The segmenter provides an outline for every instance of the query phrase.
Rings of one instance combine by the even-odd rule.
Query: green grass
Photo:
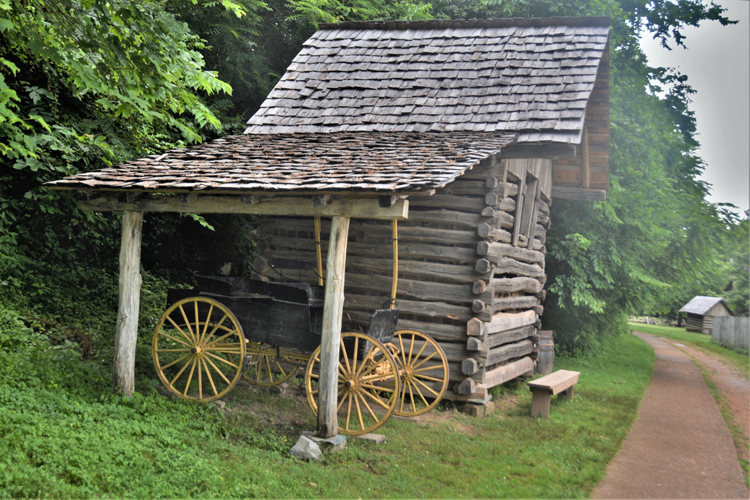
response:
[[[139,371],[138,393],[132,400],[111,395],[111,366],[104,361],[83,361],[71,344],[52,346],[44,335],[34,334],[7,315],[0,326],[0,497],[363,497],[526,497],[585,498],[600,479],[630,427],[654,366],[653,350],[630,334],[614,340],[599,356],[582,360],[558,359],[555,367],[582,371],[574,400],[553,399],[550,419],[529,419],[531,396],[523,383],[517,383],[495,390],[498,409],[486,419],[475,419],[459,413],[448,404],[422,422],[392,419],[379,431],[387,436],[388,444],[377,446],[349,439],[346,451],[327,455],[323,463],[304,463],[291,458],[287,452],[300,428],[313,429],[315,419],[302,400],[238,388],[229,400],[225,415],[213,405],[202,405],[164,398],[152,390],[145,370]]]
[[[628,323],[629,327],[633,330],[656,335],[679,341],[687,345],[701,350],[705,352],[719,355],[740,372],[746,378],[750,379],[750,356],[746,353],[742,353],[736,350],[727,348],[713,342],[710,335],[696,333],[686,332],[684,328],[679,328],[668,326],[663,326],[647,325],[636,323]]]

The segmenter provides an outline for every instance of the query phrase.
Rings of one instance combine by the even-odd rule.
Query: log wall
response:
[[[409,220],[399,222],[399,274],[397,306],[400,310],[398,329],[413,329],[429,334],[440,343],[448,357],[451,381],[445,397],[454,399],[481,398],[488,388],[532,371],[537,351],[536,334],[544,301],[546,231],[549,227],[549,201],[537,188],[536,203],[525,185],[527,168],[542,184],[550,182],[551,169],[550,160],[507,160],[491,159],[430,196],[409,196]],[[353,219],[350,228],[346,268],[343,325],[345,330],[366,330],[372,310],[385,307],[392,285],[392,236],[390,222]],[[259,254],[253,270],[271,279],[279,279],[279,273],[289,278],[317,284],[318,278],[313,269],[272,269],[268,259],[273,257],[316,262],[313,219],[270,217],[262,220],[257,230]],[[518,208],[525,201],[534,209],[524,217],[534,217],[524,236],[519,235]],[[323,261],[331,222],[322,220]]]

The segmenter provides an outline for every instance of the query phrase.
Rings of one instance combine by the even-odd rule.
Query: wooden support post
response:
[[[143,218],[142,212],[124,211],[122,218],[122,231],[121,248],[119,260],[120,271],[119,280],[119,306],[117,319],[114,355],[114,378],[113,383],[114,389],[126,396],[132,396],[134,389],[134,374],[136,342],[137,338],[141,280],[140,271],[141,241]]]
[[[345,270],[348,235],[350,219],[346,217],[334,216],[332,220],[326,266],[325,297],[323,316],[321,343],[318,414],[318,419],[316,433],[319,438],[330,438],[337,435],[337,405],[338,373],[341,327],[344,299],[344,292]]]

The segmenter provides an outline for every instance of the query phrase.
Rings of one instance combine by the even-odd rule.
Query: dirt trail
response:
[[[719,392],[729,407],[730,417],[735,425],[743,430],[745,444],[750,440],[750,381],[742,376],[737,370],[720,360],[717,356],[683,344],[675,340],[658,337],[684,352],[700,365],[708,371]],[[750,460],[750,450],[746,445],[737,450],[741,458]]]

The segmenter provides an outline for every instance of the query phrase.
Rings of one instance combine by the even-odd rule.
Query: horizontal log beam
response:
[[[576,155],[576,149],[574,145],[570,144],[556,144],[525,145],[512,145],[504,147],[501,152],[502,158],[509,159],[532,158],[553,159],[574,158]]]
[[[524,375],[533,371],[534,366],[533,361],[528,356],[519,360],[497,368],[485,373],[482,382],[488,387],[493,387],[501,384],[518,377]]]
[[[532,263],[545,262],[545,255],[540,252],[516,247],[509,244],[498,242],[479,241],[477,245],[477,253],[482,256],[486,256],[487,259],[494,263],[498,262],[501,257],[509,257],[523,262]]]
[[[81,201],[81,208],[86,211],[95,211],[99,212],[112,211],[163,212],[192,213],[222,213],[268,215],[299,216],[311,217],[316,216],[326,217],[341,216],[355,218],[393,220],[405,220],[408,216],[409,204],[407,200],[399,200],[391,207],[381,207],[377,198],[355,198],[335,199],[325,206],[317,206],[312,196],[305,197],[279,196],[267,198],[258,203],[245,203],[241,196],[213,195],[198,196],[195,200],[182,200],[179,196],[143,195],[133,200],[120,201],[116,195],[104,195]]]
[[[506,243],[510,243],[511,239],[511,233],[502,229],[494,227],[487,223],[483,223],[478,226],[477,233],[480,237],[488,239],[491,241],[498,241]]]

